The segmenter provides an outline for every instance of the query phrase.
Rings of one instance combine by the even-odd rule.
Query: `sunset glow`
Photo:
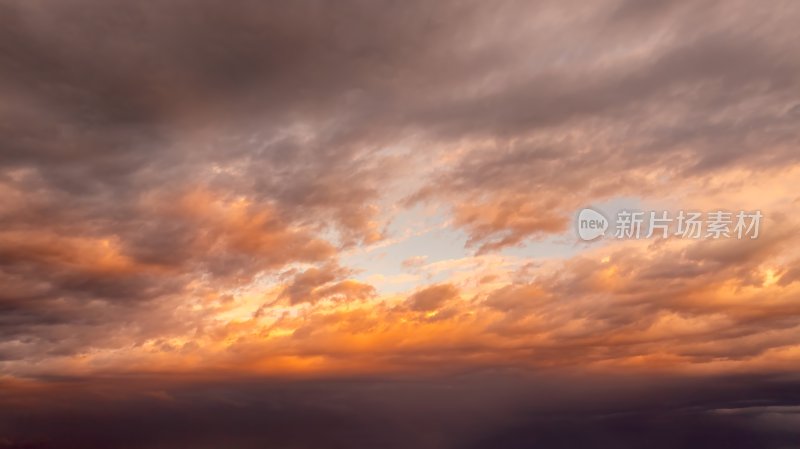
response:
[[[800,5],[794,2],[699,1],[367,2],[0,0],[0,448],[509,448],[792,448],[800,444],[800,191]],[[711,212],[758,211],[757,234],[727,236],[620,238],[611,229],[598,239],[578,238],[576,216],[586,207],[612,222],[618,211]]]

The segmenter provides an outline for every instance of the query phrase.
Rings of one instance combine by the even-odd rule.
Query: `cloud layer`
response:
[[[796,257],[800,127],[799,7],[789,0],[757,8],[748,2],[390,2],[268,2],[160,1],[143,3],[72,0],[12,2],[0,4],[0,307],[0,371],[6,378],[191,371],[304,375],[453,372],[489,367],[731,374],[791,371],[800,355],[800,263]],[[764,210],[764,233],[757,240],[610,242],[596,246],[577,244],[570,230],[575,211],[585,205],[618,201],[665,209]],[[361,274],[375,267],[350,262],[382,251],[402,253],[405,261],[382,278],[411,279],[412,286],[391,292]],[[437,246],[416,247],[411,238],[434,228],[465,242],[458,257],[445,257]],[[561,245],[558,255],[537,244]]]

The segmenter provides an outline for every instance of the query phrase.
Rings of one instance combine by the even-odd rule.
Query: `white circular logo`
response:
[[[601,213],[589,208],[585,208],[580,211],[577,220],[577,233],[581,240],[588,241],[593,240],[605,234],[605,232],[608,228],[609,224],[608,220]]]

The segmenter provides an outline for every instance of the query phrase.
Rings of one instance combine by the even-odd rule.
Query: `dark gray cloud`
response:
[[[380,91],[398,65],[440,31],[412,17],[434,7],[357,3],[334,7],[323,2],[297,2],[290,5],[244,2],[232,7],[218,2],[167,1],[136,5],[126,2],[71,1],[67,2],[3,2],[0,17],[0,91],[5,99],[0,109],[0,184],[5,200],[0,207],[0,270],[6,286],[1,307],[7,359],[25,355],[19,346],[35,345],[37,356],[60,340],[64,326],[85,337],[75,351],[114,341],[105,332],[115,328],[150,327],[141,321],[169,321],[178,330],[173,311],[197,295],[197,279],[210,279],[216,287],[244,285],[261,272],[280,269],[291,262],[323,262],[335,257],[336,246],[380,240],[382,230],[376,207],[380,185],[392,168],[369,155],[394,132],[366,122],[385,102],[364,91]],[[349,293],[362,297],[371,293],[352,284],[336,284],[326,295]],[[183,310],[184,324],[193,321]]]
[[[91,382],[71,379],[50,379],[51,387],[39,391],[4,393],[0,399],[4,405],[13,404],[16,412],[0,407],[0,448],[60,448],[109,447],[139,449],[183,446],[199,448],[226,446],[257,449],[265,444],[311,448],[392,448],[459,449],[553,447],[609,448],[614,447],[697,448],[716,447],[777,449],[791,446],[797,440],[798,397],[796,379],[763,377],[727,377],[645,380],[628,377],[584,377],[555,373],[535,375],[503,372],[482,372],[412,381],[401,378],[347,378],[312,381],[257,380],[244,378],[231,381],[171,381],[164,379],[131,379],[95,378]],[[112,398],[103,392],[116,391]]]
[[[520,59],[505,66],[504,76],[475,94],[454,96],[418,113],[441,136],[451,136],[465,149],[457,162],[438,171],[433,182],[420,190],[411,200],[445,198],[453,203],[454,223],[469,232],[470,243],[486,251],[517,244],[526,239],[565,231],[571,212],[586,203],[616,196],[647,196],[668,185],[695,182],[731,169],[778,171],[797,162],[798,122],[792,111],[798,101],[800,63],[791,46],[798,33],[792,24],[799,12],[786,2],[754,13],[744,3],[696,2],[672,2],[662,7],[625,3],[609,15],[597,10],[576,29],[566,26],[543,43],[534,39],[547,31],[531,24],[528,45],[502,46]],[[547,49],[560,56],[549,61]]]

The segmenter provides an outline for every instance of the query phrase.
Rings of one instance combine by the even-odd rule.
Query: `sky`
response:
[[[0,0],[0,449],[111,447],[129,449],[232,447],[445,449],[597,447],[800,447],[800,217],[800,6],[797,2],[600,0],[596,1],[234,1]],[[584,207],[599,211],[616,227],[618,211],[759,212],[758,236],[616,238],[612,228],[598,240],[581,240],[575,219]]]

